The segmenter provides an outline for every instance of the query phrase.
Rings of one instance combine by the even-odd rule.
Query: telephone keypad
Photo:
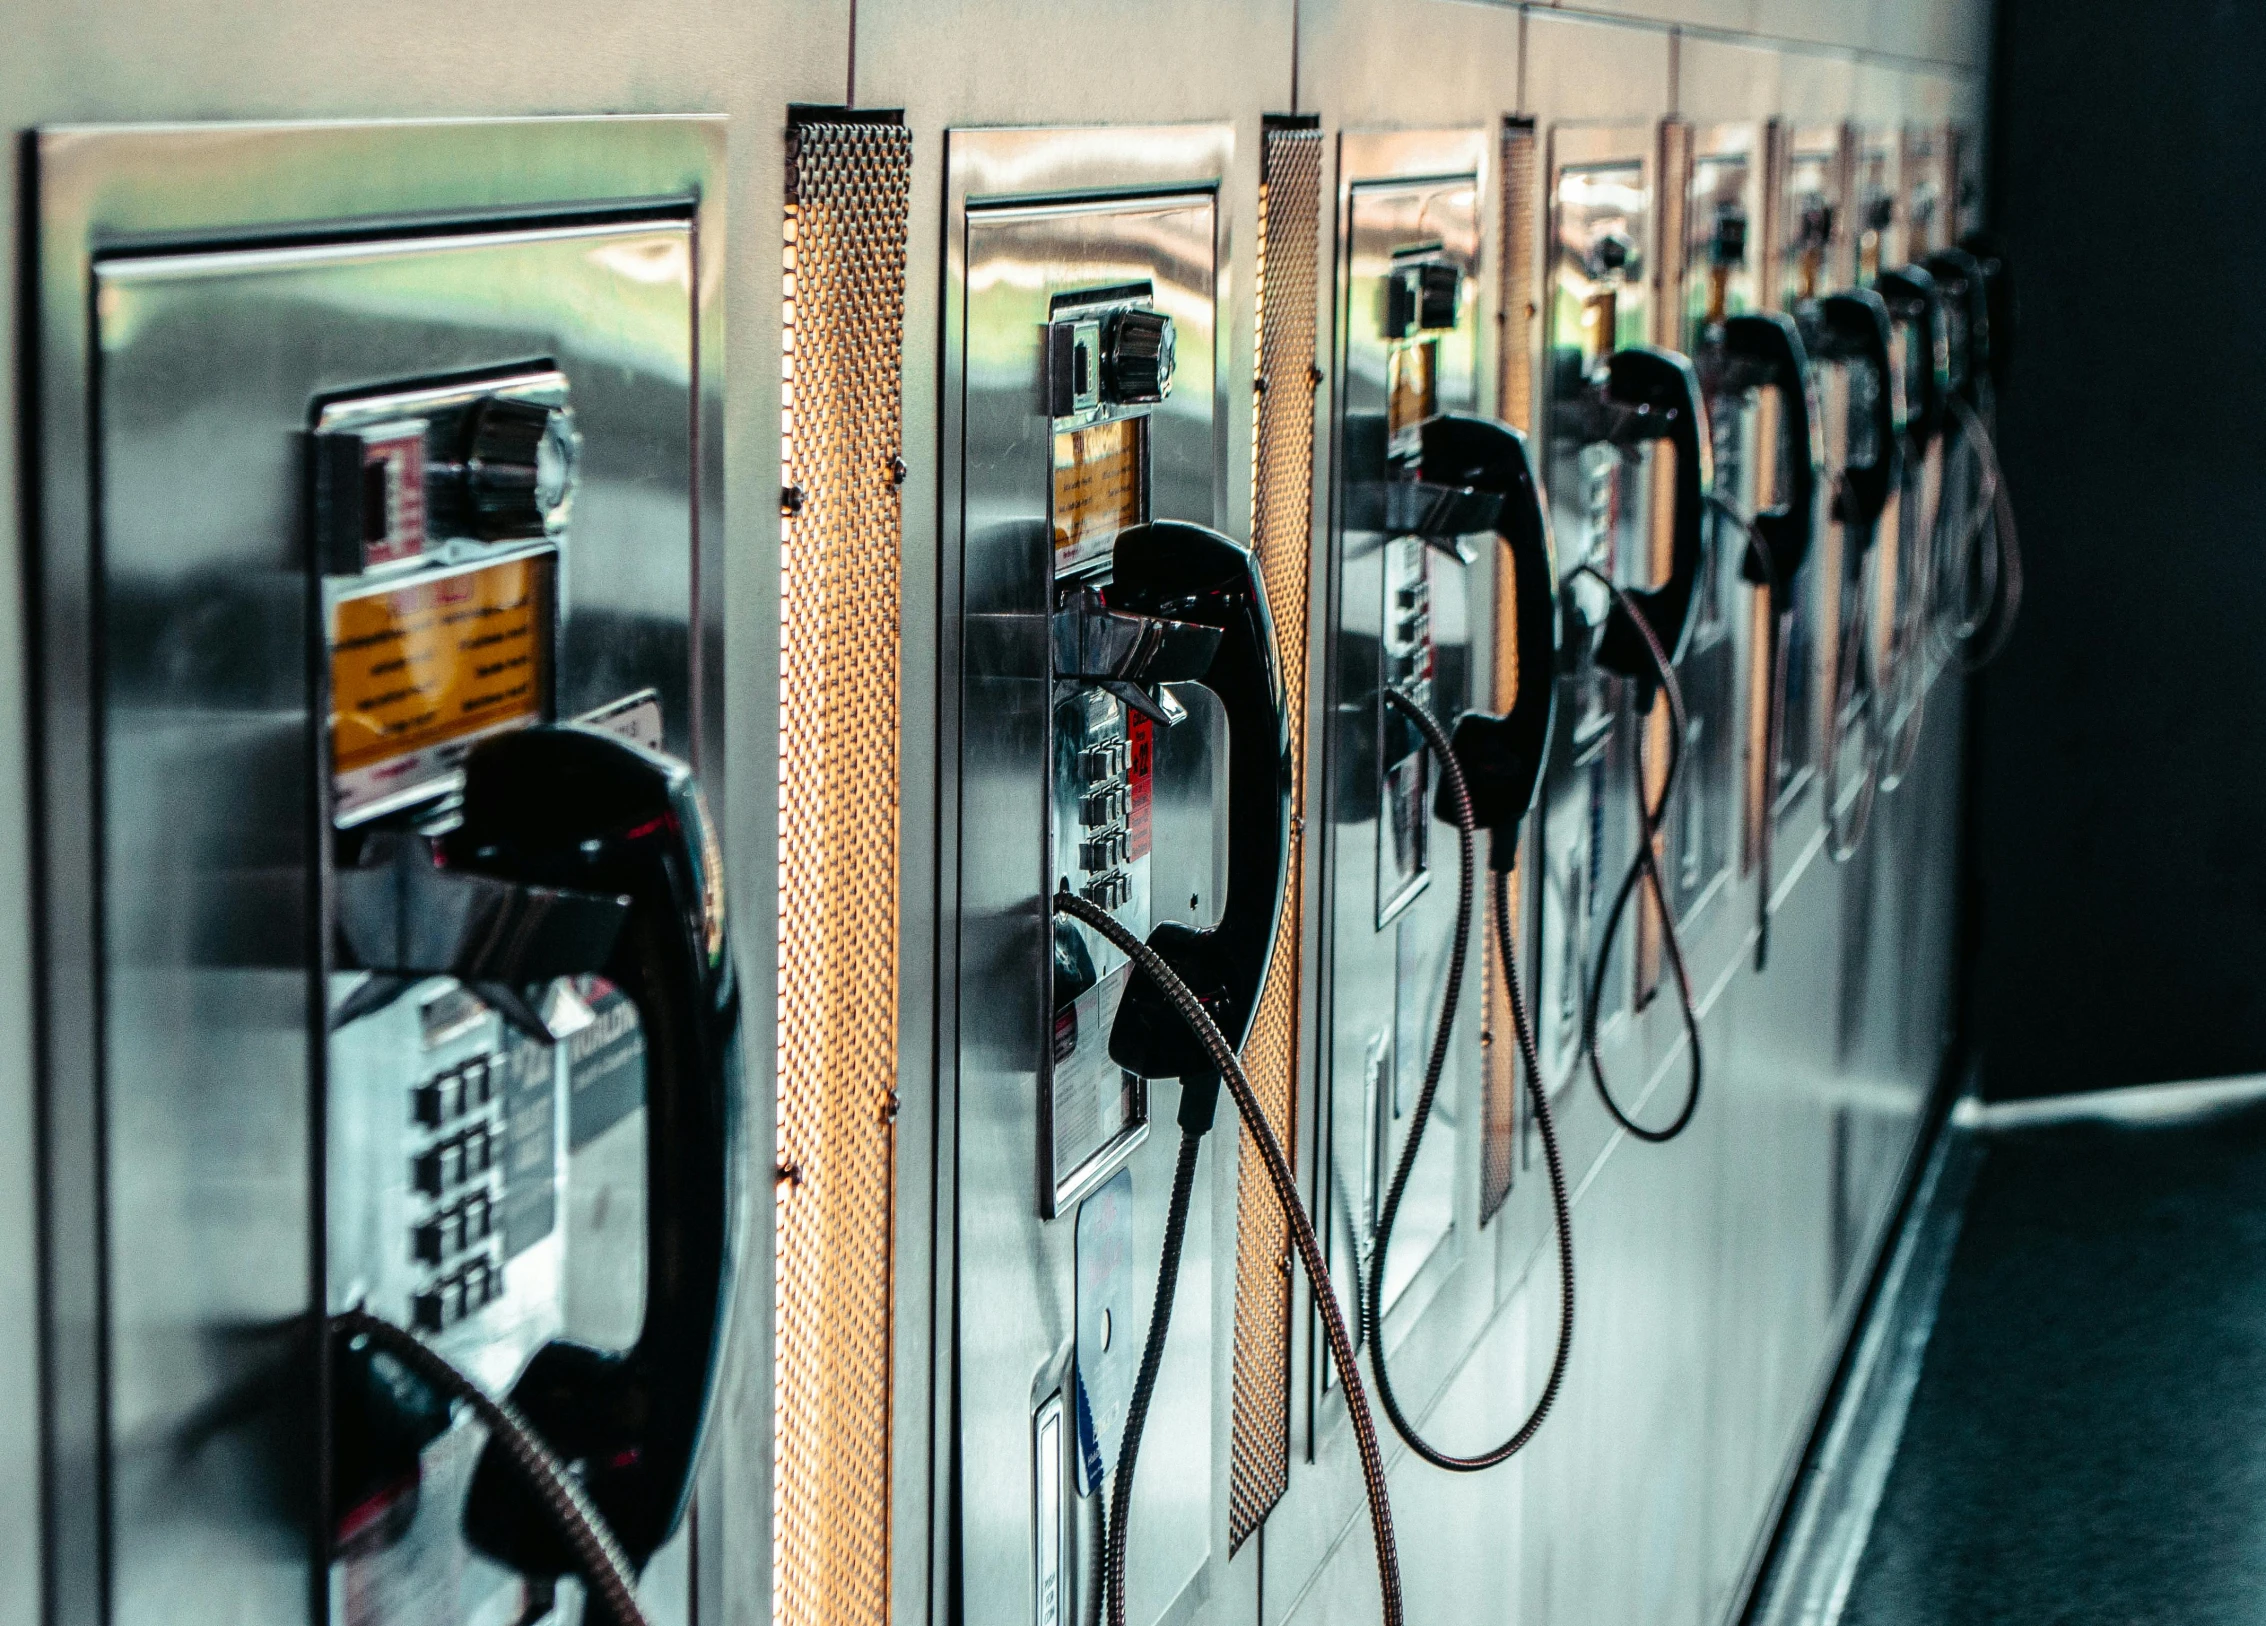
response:
[[[417,1127],[437,1133],[410,1158],[410,1185],[425,1210],[410,1224],[410,1256],[429,1276],[412,1296],[412,1317],[420,1331],[438,1333],[477,1313],[503,1293],[503,1269],[494,1251],[498,1233],[493,1177],[501,1166],[503,1129],[496,1119],[504,1072],[493,1056],[481,1055],[428,1077],[410,1090],[410,1118]]]

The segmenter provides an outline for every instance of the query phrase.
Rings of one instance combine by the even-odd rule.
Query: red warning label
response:
[[[1128,746],[1128,811],[1127,826],[1129,859],[1146,857],[1151,849],[1151,810],[1154,748],[1154,723],[1148,716],[1130,711],[1127,720]]]

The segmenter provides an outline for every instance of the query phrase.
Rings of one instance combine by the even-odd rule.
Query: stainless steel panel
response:
[[[1418,150],[1418,138],[1341,137],[1333,465],[1326,793],[1326,1146],[1317,1206],[1349,1319],[1356,1324],[1376,1213],[1405,1143],[1433,1039],[1455,926],[1456,837],[1430,815],[1436,768],[1382,699],[1388,664],[1400,653],[1430,673],[1418,701],[1449,723],[1473,703],[1482,640],[1472,626],[1491,599],[1494,539],[1477,538],[1471,565],[1376,528],[1359,484],[1381,480],[1394,378],[1436,346],[1433,410],[1471,413],[1480,407],[1480,189],[1486,178],[1484,132],[1434,140],[1470,166],[1457,172],[1422,174],[1450,153]],[[1387,1348],[1406,1338],[1408,1324],[1453,1270],[1477,1218],[1467,1189],[1478,1073],[1468,1027],[1446,1073],[1386,1263]],[[1457,325],[1436,338],[1393,345],[1382,325],[1395,253],[1431,246],[1465,281]],[[1401,593],[1420,595],[1431,607],[1421,647],[1402,651],[1395,635]]]
[[[1226,458],[1217,341],[1226,223],[1218,194],[1230,152],[1228,131],[1194,126],[1162,129],[951,133],[944,399],[949,580],[946,745],[959,800],[947,998],[955,1040],[945,1059],[958,1112],[949,1172],[956,1216],[954,1338],[959,1609],[985,1620],[1039,1619],[1036,1570],[1034,1415],[1062,1385],[1074,1320],[1071,1211],[1049,1221],[1034,1172],[1040,1149],[1039,1097],[1054,1029],[1045,995],[1054,929],[1048,908],[1055,696],[1050,664],[1052,427],[1037,393],[1039,344],[1054,296],[1143,282],[1178,325],[1178,381],[1148,419],[1154,516],[1218,523]],[[1219,1530],[1214,1487],[1226,1446],[1214,1403],[1226,1342],[1214,1339],[1214,1177],[1198,1179],[1167,1354],[1143,1450],[1133,1513],[1129,1612],[1146,1623],[1195,1607],[1207,1593]],[[1170,731],[1156,785],[1201,806],[1203,817],[1177,815],[1185,857],[1155,866],[1156,911],[1209,921],[1212,844],[1193,839],[1210,820],[1212,775],[1183,758],[1207,728],[1202,711]],[[1134,1303],[1151,1304],[1175,1136],[1157,1133],[1118,1151],[1134,1177]],[[1070,1517],[1078,1616],[1093,1607],[1095,1498],[1080,1498]],[[1177,1090],[1150,1085],[1152,1115],[1169,1120]]]
[[[1550,133],[1545,299],[1545,400],[1540,427],[1567,625],[1563,635],[1558,719],[1540,800],[1534,984],[1536,1036],[1550,1091],[1561,1091],[1579,1075],[1585,1007],[1593,975],[1600,990],[1596,1017],[1601,1048],[1617,1049],[1640,1000],[1636,920],[1649,902],[1634,901],[1600,976],[1595,972],[1607,908],[1637,850],[1635,731],[1641,726],[1629,683],[1596,667],[1593,647],[1610,601],[1585,566],[1632,586],[1651,582],[1656,447],[1630,455],[1584,438],[1589,373],[1617,348],[1652,342],[1659,243],[1654,130],[1645,124],[1605,127],[1557,126]]]
[[[1770,703],[1766,681],[1756,682],[1757,594],[1746,582],[1746,539],[1734,521],[1719,511],[1711,513],[1688,646],[1679,670],[1688,717],[1682,780],[1667,814],[1667,871],[1672,909],[1683,935],[1687,960],[1701,987],[1709,986],[1743,945],[1751,911],[1732,907],[1733,879],[1741,864],[1748,758],[1760,739],[1756,724]],[[1713,331],[1725,317],[1758,310],[1765,224],[1763,127],[1756,122],[1703,125],[1691,132],[1691,173],[1664,182],[1686,187],[1684,241],[1668,247],[1680,265],[1681,309],[1674,314],[1673,346],[1694,358],[1704,385],[1716,372]],[[1788,461],[1775,401],[1752,390],[1725,391],[1708,397],[1717,495],[1746,516],[1773,505]]]
[[[327,1310],[367,1297],[376,1313],[407,1320],[404,1124],[413,1069],[453,1063],[453,1050],[420,1056],[412,1002],[346,1027],[291,1100],[323,1004],[302,1004],[323,906],[313,884],[323,860],[301,846],[322,768],[304,687],[308,656],[298,434],[315,399],[385,380],[463,373],[540,355],[587,384],[576,396],[586,450],[563,586],[555,714],[570,717],[644,689],[658,694],[664,741],[680,755],[692,747],[691,228],[685,219],[618,227],[97,261],[96,302],[102,397],[107,874],[136,881],[110,890],[106,916],[114,1582],[120,1619],[173,1617],[199,1548],[244,1513],[220,1485],[181,1471],[185,1444],[210,1428],[197,1414],[304,1383],[284,1364],[253,1363],[231,1348],[289,1328],[311,1267]],[[505,1329],[448,1342],[450,1355],[500,1390],[543,1336],[564,1330],[563,1254],[558,1231],[512,1266]],[[298,1212],[329,1216],[328,1268],[297,1258]],[[307,1184],[302,1136],[330,1144],[324,1186]],[[245,1466],[265,1476],[294,1470],[254,1447]],[[305,1585],[290,1563],[269,1573],[286,1594]],[[430,1518],[447,1519],[446,1480],[432,1486]],[[222,1429],[208,1461],[223,1462],[235,1430]],[[376,1167],[394,1178],[365,1192]]]
[[[44,442],[50,777],[84,797],[80,764],[98,763],[101,800],[56,803],[57,829],[83,830],[99,848],[50,843],[45,893],[50,928],[69,946],[48,1019],[51,1166],[82,1156],[67,1125],[99,1100],[107,1153],[81,1191],[106,1235],[100,1267],[57,1228],[55,1349],[71,1337],[71,1283],[100,1281],[106,1296],[77,1298],[108,1359],[66,1369],[92,1384],[98,1433],[57,1436],[56,1462],[106,1461],[109,1493],[67,1503],[89,1545],[57,1529],[57,1607],[124,1618],[301,1617],[323,1598],[313,1453],[322,1395],[303,1317],[325,1297],[316,1223],[324,1157],[316,789],[300,438],[316,393],[549,356],[588,380],[587,579],[574,583],[567,704],[657,680],[676,749],[713,758],[715,712],[695,713],[696,581],[715,565],[719,391],[702,387],[698,347],[716,312],[696,273],[702,188],[720,141],[712,123],[563,121],[494,126],[54,132],[42,137],[44,388],[51,408],[98,399],[93,443],[58,434]],[[561,212],[624,200],[644,222],[413,238],[419,211]],[[358,211],[382,214],[392,238],[309,244]],[[286,233],[302,247],[194,252],[197,239]]]
[[[1840,559],[1838,529],[1830,518],[1830,479],[1822,482],[1811,559],[1794,599],[1781,748],[1770,788],[1779,841],[1794,849],[1817,824],[1816,799],[1807,794],[1814,783],[1823,740],[1830,737],[1833,674],[1829,620]],[[1773,237],[1773,303],[1790,313],[1835,288],[1835,269],[1843,260],[1848,223],[1844,134],[1841,125],[1785,123],[1773,126],[1780,153]],[[1849,407],[1840,375],[1826,372],[1817,379],[1830,470],[1844,461]]]

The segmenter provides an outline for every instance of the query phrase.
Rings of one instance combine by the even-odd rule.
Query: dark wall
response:
[[[2266,7],[2255,0],[2001,0],[1991,167],[1993,212],[2017,280],[2020,320],[2000,410],[2004,463],[2027,546],[2029,596],[2011,646],[1980,683],[1972,772],[1973,1018],[1990,1095],[2015,1096],[2266,1070],[2266,406]]]

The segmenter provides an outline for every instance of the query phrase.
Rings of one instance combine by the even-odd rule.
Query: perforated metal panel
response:
[[[1322,139],[1316,127],[1270,121],[1265,143],[1259,223],[1252,536],[1274,620],[1290,727],[1292,833],[1285,862],[1289,882],[1264,991],[1243,1055],[1252,1084],[1285,1147],[1295,1148],[1301,959],[1306,682],[1309,607]],[[1288,1485],[1290,1279],[1287,1229],[1254,1147],[1246,1138],[1240,1154],[1230,1497],[1230,1551],[1258,1527]]]
[[[774,1561],[776,1622],[879,1623],[889,1619],[894,1123],[897,1106],[900,511],[900,369],[910,162],[910,133],[895,122],[847,119],[796,123],[790,130],[784,328],[780,772]]]
[[[1503,124],[1500,150],[1499,413],[1511,425],[1532,434],[1535,351],[1540,298],[1538,250],[1543,205],[1539,142],[1533,120],[1508,119]],[[1484,989],[1480,1220],[1484,1225],[1505,1202],[1514,1182],[1520,1093],[1519,1056],[1509,1007],[1506,974],[1492,929],[1481,930]],[[1492,710],[1506,715],[1518,698],[1517,619],[1513,573],[1504,568],[1495,575]],[[1510,876],[1510,919],[1522,920],[1523,866]]]

